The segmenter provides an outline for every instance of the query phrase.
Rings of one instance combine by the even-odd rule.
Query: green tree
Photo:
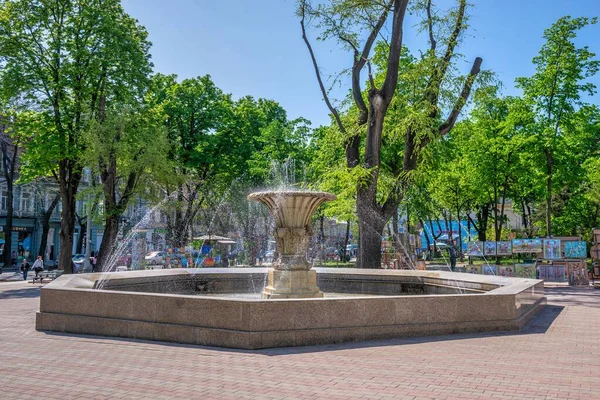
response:
[[[167,132],[168,144],[164,149],[172,163],[172,170],[163,181],[163,187],[169,197],[167,217],[168,239],[175,247],[184,247],[191,239],[191,231],[193,223],[206,199],[207,192],[204,188],[210,185],[213,195],[218,196],[218,184],[215,180],[220,166],[226,164],[223,159],[218,158],[220,153],[226,153],[220,135],[226,123],[231,120],[232,107],[230,96],[224,94],[212,81],[208,75],[178,82],[175,75],[167,76],[158,74],[153,77],[149,98],[153,106],[162,108],[165,116],[164,124]]]
[[[46,117],[45,129],[38,131],[28,146],[25,175],[30,178],[52,174],[58,180],[62,205],[59,264],[67,273],[71,272],[71,261],[75,220],[76,196],[82,176],[81,154],[84,149],[82,133],[87,123],[97,117],[101,97],[110,102],[140,96],[151,69],[148,50],[150,46],[145,29],[124,12],[119,0],[8,0],[0,3],[0,59],[4,63],[6,90],[30,100]]]
[[[321,91],[335,123],[344,139],[342,146],[345,150],[346,168],[355,170],[351,175],[357,178],[356,193],[356,210],[359,222],[359,250],[357,265],[364,268],[379,268],[381,264],[381,236],[387,222],[397,209],[409,185],[411,173],[416,169],[423,149],[434,139],[446,135],[453,127],[469,95],[476,76],[480,72],[481,58],[476,58],[468,75],[462,82],[462,89],[449,108],[447,118],[443,118],[445,94],[456,47],[466,26],[465,15],[466,1],[458,0],[458,7],[442,19],[433,15],[431,1],[417,2],[414,10],[425,13],[424,26],[430,37],[430,46],[419,61],[420,73],[410,77],[413,87],[402,87],[404,83],[400,78],[402,58],[402,31],[408,0],[392,0],[381,3],[343,0],[313,5],[308,1],[301,0],[298,11],[301,19],[302,35],[310,54]],[[332,39],[353,54],[351,72],[352,104],[355,109],[349,112],[356,117],[349,122],[332,103],[322,78],[315,54],[307,36],[306,25],[308,20],[316,20],[322,31],[320,39]],[[391,32],[380,71],[368,74],[368,90],[364,93],[361,87],[361,74],[365,66],[371,71],[373,44],[390,18]],[[394,102],[399,87],[411,96],[399,96],[401,102]],[[401,124],[386,123],[386,118]],[[438,41],[445,49],[440,51]]]
[[[18,115],[4,108],[0,122],[0,150],[3,176],[6,187],[6,220],[4,238],[4,242],[3,263],[5,267],[11,266],[12,258],[12,233],[14,210],[14,184],[18,178],[19,160],[19,153],[23,150],[18,135],[14,131],[18,125],[17,119]]]
[[[103,270],[112,254],[117,237],[120,218],[135,196],[144,196],[149,183],[153,182],[152,176],[162,176],[169,163],[165,151],[168,144],[160,110],[153,109],[145,105],[127,107],[119,104],[116,109],[107,110],[106,115],[100,120],[92,122],[83,134],[86,151],[82,158],[91,168],[92,176],[99,176],[101,184],[104,232],[100,246],[97,262],[98,269]]]
[[[575,42],[578,31],[590,24],[596,24],[596,18],[590,19],[585,17],[577,18],[566,16],[561,18],[545,31],[543,36],[546,40],[539,53],[533,60],[536,70],[533,76],[517,78],[517,84],[523,91],[524,97],[535,114],[534,131],[543,157],[543,167],[545,175],[545,226],[547,235],[552,235],[552,200],[555,186],[556,162],[556,153],[561,147],[577,110],[583,103],[581,96],[585,94],[593,95],[596,91],[596,86],[587,79],[596,74],[599,66],[598,61],[594,59],[595,54],[586,47],[578,47]]]
[[[598,207],[597,186],[597,172],[593,169],[598,165],[600,134],[600,111],[596,105],[586,105],[576,112],[563,141],[563,147],[556,154],[556,162],[559,167],[556,171],[556,180],[559,184],[556,192],[553,197],[553,230],[556,235],[581,235],[588,238],[592,229],[598,226],[598,215],[600,211]]]
[[[506,203],[517,194],[515,183],[520,175],[531,173],[521,161],[525,153],[533,150],[531,137],[525,126],[528,121],[521,115],[518,100],[508,97],[499,97],[498,86],[489,86],[477,91],[473,108],[469,121],[461,125],[460,129],[455,129],[457,139],[461,144],[462,151],[459,157],[465,164],[465,176],[471,181],[469,185],[477,208],[489,207],[493,225],[494,240],[501,240],[502,230],[506,221]]]

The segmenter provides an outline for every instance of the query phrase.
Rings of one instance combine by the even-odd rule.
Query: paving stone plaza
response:
[[[348,344],[249,351],[169,344],[156,342],[40,332],[35,330],[35,314],[39,307],[39,286],[21,282],[0,283],[0,364],[3,368],[0,378],[0,398],[7,399],[387,399],[600,399],[600,293],[594,290],[563,287],[545,288],[549,305],[520,332],[458,335],[352,343]]]

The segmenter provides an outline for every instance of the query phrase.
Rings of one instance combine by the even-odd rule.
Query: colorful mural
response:
[[[498,242],[492,241],[488,241],[484,242],[484,254],[487,256],[494,256],[497,254],[497,250],[496,243]]]
[[[473,257],[480,257],[484,255],[483,250],[483,242],[481,241],[473,241],[468,243],[467,250],[467,255]]]
[[[586,258],[587,254],[586,242],[582,241],[570,241],[564,243],[565,251],[565,258]]]
[[[496,265],[483,265],[483,266],[482,270],[484,275],[498,275],[498,266]]]
[[[512,253],[538,253],[543,251],[543,246],[542,239],[512,239]]]
[[[545,259],[561,259],[561,253],[560,240],[556,239],[544,239],[543,244],[544,242],[544,249],[543,254]]]
[[[512,255],[512,245],[511,241],[499,241],[497,242],[496,243],[496,254],[499,255]]]
[[[482,265],[468,265],[466,268],[466,272],[468,273],[475,274],[481,274],[482,272]]]
[[[563,282],[566,280],[565,271],[565,266],[539,265],[537,269],[539,273],[538,279],[542,279],[546,281]]]
[[[516,277],[525,278],[535,279],[536,277],[536,264],[516,264],[515,267],[515,275]]]

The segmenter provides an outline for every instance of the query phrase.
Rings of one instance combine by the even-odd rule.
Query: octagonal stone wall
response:
[[[326,291],[331,289],[344,293],[352,293],[353,297],[271,300],[218,297],[218,293],[234,291],[260,291],[267,269],[233,269],[185,269],[63,276],[42,288],[39,312],[36,319],[36,329],[41,330],[131,338],[247,349],[307,345],[426,335],[520,329],[545,303],[543,281],[445,272],[339,269],[318,269],[319,285]],[[215,297],[199,296],[192,293],[208,286]],[[106,279],[103,290],[96,289],[100,277]],[[180,294],[164,293],[168,288]]]

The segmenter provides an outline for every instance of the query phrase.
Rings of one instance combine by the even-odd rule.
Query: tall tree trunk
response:
[[[478,221],[478,225],[479,226],[475,225],[478,233],[478,241],[487,241],[487,226],[489,218],[489,204],[481,207],[477,213]]]
[[[528,237],[533,237],[533,232],[532,218],[532,214],[531,205],[530,207],[529,203],[526,203],[527,216],[528,226],[527,233]]]
[[[423,228],[424,234],[425,239],[427,248],[427,253],[430,254],[431,242],[429,238],[429,236],[425,228],[426,226],[422,218],[421,217],[417,217],[419,218],[419,222],[422,228]]]
[[[523,200],[521,201],[522,213],[522,223],[525,230],[527,230],[528,224],[525,207],[525,201]]]
[[[461,261],[463,260],[462,243],[462,227],[460,217],[460,207],[461,206],[457,205],[457,218],[458,238],[458,255]]]
[[[472,241],[471,240],[471,216],[470,218],[471,211],[469,210],[468,209],[466,214],[467,216],[467,228],[468,242]],[[471,264],[471,258],[472,257],[468,256],[468,264]],[[462,248],[462,242],[461,244],[461,250]]]
[[[438,252],[437,243],[439,238],[442,234],[441,224],[438,215],[438,219],[436,221],[438,229],[438,234],[436,235],[432,232],[434,232],[433,227],[433,223],[430,218],[429,223],[433,241],[433,252],[431,255],[431,259],[433,259],[437,253]]]
[[[407,226],[406,233],[409,234],[410,234],[411,230],[410,215],[410,209],[408,203],[406,205],[406,221]]]
[[[470,243],[471,239],[471,219],[470,217],[471,211],[468,210],[467,213],[467,230],[468,240]]]
[[[99,251],[98,250],[96,272],[104,271],[105,273],[109,268],[111,269],[117,265],[108,265],[108,262],[113,253],[113,248],[117,238],[119,226],[119,221],[120,215],[108,214],[105,220],[105,224],[104,231]]]
[[[75,197],[68,194],[62,195],[61,193],[61,198],[63,206],[61,217],[60,241],[59,262],[59,268],[63,269],[66,274],[73,273],[72,262],[72,256],[73,238],[75,223]]]
[[[357,259],[357,265],[361,268],[373,268],[371,269],[381,268],[381,236],[386,223],[381,223],[381,219],[377,218],[374,220],[365,219],[362,215],[366,214],[373,215],[373,213],[364,212],[359,215],[359,245]]]
[[[50,229],[50,221],[52,214],[58,203],[60,199],[60,195],[56,195],[52,201],[48,209],[44,213],[42,217],[42,235],[39,249],[38,254],[45,258],[46,249],[47,245],[48,234]]]
[[[553,157],[552,153],[550,149],[545,149],[547,176],[546,183],[546,226],[547,230],[546,235],[548,236],[552,236],[552,189],[553,167]]]
[[[374,170],[371,175],[370,182],[368,186],[359,185],[357,192],[357,215],[359,223],[359,246],[357,260],[357,268],[370,268],[372,269],[381,268],[381,254],[382,236],[387,220],[384,216],[376,198],[378,172]]]
[[[64,159],[59,162],[59,184],[62,206],[60,237],[59,266],[68,274],[73,273],[72,262],[73,237],[74,233],[76,220],[75,216],[76,208],[76,195],[82,174],[82,167],[72,160]]]
[[[398,212],[396,211],[392,216],[392,227],[393,233],[392,235],[394,244],[397,245],[398,240],[399,224]]]
[[[381,150],[381,142],[384,119],[391,97],[383,96],[380,90],[371,89],[369,93],[369,119],[365,149],[364,167],[372,171],[367,185],[360,183],[357,188],[357,214],[359,222],[360,241],[357,268],[381,268],[381,238],[387,221],[391,215],[386,218],[382,207],[377,202],[378,181]]]
[[[12,231],[13,225],[14,205],[13,207],[14,199],[14,186],[11,180],[10,184],[7,180],[7,213],[6,217],[4,253],[3,257],[4,259],[4,264],[5,268],[12,264]]]
[[[180,184],[177,190],[177,207],[175,213],[175,220],[173,236],[173,247],[179,248],[184,246],[185,239],[187,232],[187,227],[183,215],[184,191],[183,184]]]
[[[14,210],[14,190],[15,172],[17,165],[19,146],[13,141],[11,145],[11,140],[6,132],[6,126],[2,124],[1,129],[3,137],[0,146],[2,153],[2,162],[7,191],[7,213],[6,217],[4,250],[3,257],[4,267],[12,266],[12,233]]]
[[[345,262],[346,260],[347,248],[349,240],[350,228],[351,221],[349,219],[347,222],[347,226],[345,234],[342,256],[342,262]]]
[[[86,232],[87,228],[86,217],[81,217],[81,218],[76,215],[77,219],[78,219],[79,229],[79,233],[75,253],[77,254],[81,254],[82,252],[83,245],[85,236],[84,233]]]

